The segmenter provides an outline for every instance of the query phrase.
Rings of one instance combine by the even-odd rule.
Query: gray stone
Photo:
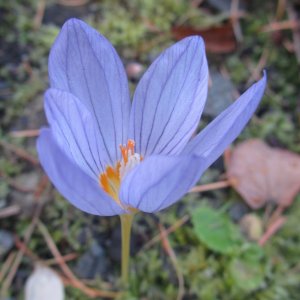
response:
[[[241,202],[235,202],[237,203],[233,204],[229,210],[229,214],[231,218],[235,221],[240,221],[243,216],[249,212],[249,208],[245,203]]]
[[[105,277],[106,272],[108,268],[108,262],[105,253],[104,249],[100,245],[95,242],[91,245],[91,246],[79,259],[75,268],[75,272],[79,277],[89,279],[93,279],[98,276],[102,278]]]
[[[207,101],[205,107],[203,114],[209,117],[214,118],[230,105],[234,99],[234,94],[235,90],[233,85],[231,81],[215,70],[211,70],[210,75],[211,80],[212,84],[209,88]]]
[[[15,178],[16,183],[23,188],[27,190],[35,190],[38,183],[40,179],[40,174],[36,172],[32,172],[28,173],[24,173],[16,177]]]
[[[209,5],[218,10],[224,12],[229,12],[231,8],[232,2],[232,0],[208,0],[206,1],[210,4]],[[243,9],[245,8],[244,1],[239,1],[239,9]]]
[[[0,230],[0,257],[4,255],[13,247],[14,243],[14,239],[12,234],[8,231],[4,230]]]

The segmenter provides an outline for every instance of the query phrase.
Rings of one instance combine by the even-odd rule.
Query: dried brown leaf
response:
[[[227,53],[231,52],[235,50],[237,45],[232,25],[230,22],[222,24],[221,26],[216,26],[206,29],[202,29],[189,26],[178,26],[172,28],[172,33],[175,39],[179,40],[185,37],[193,35],[198,35],[202,36],[205,42],[207,52],[218,53]]]
[[[227,164],[227,175],[233,186],[240,194],[248,204],[248,205],[254,209],[260,208],[268,202],[272,202],[285,207],[289,206],[300,189],[300,156],[294,153],[284,150],[270,147],[262,141],[257,139],[251,139],[237,146],[232,152]]]

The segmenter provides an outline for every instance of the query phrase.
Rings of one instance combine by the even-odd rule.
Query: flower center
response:
[[[103,190],[107,193],[121,206],[123,206],[119,199],[119,191],[122,179],[137,165],[142,161],[142,156],[135,152],[135,142],[129,138],[127,145],[120,145],[120,149],[122,157],[120,161],[118,161],[114,167],[110,166],[107,166],[105,171],[99,175],[99,183]]]

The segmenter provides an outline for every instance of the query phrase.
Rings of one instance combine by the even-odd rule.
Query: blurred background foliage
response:
[[[53,257],[45,238],[33,223],[39,218],[46,226],[62,255],[75,254],[69,264],[73,272],[85,283],[102,290],[117,289],[120,270],[120,234],[118,218],[99,218],[82,213],[67,203],[48,183],[36,161],[35,130],[46,124],[43,112],[43,93],[48,86],[47,59],[50,48],[64,21],[71,17],[81,18],[93,26],[108,38],[117,49],[125,65],[132,91],[146,68],[162,50],[184,36],[198,33],[205,38],[212,83],[206,108],[200,126],[201,128],[227,106],[254,81],[260,78],[263,68],[268,71],[268,88],[256,115],[237,140],[242,141],[253,137],[263,139],[271,145],[300,153],[299,6],[299,1],[272,1],[168,0],[162,1],[142,0],[63,0],[59,1],[14,0],[0,2],[0,154],[0,262],[1,293],[8,299],[22,299],[24,283],[37,260],[48,262]],[[132,243],[131,286],[124,299],[235,299],[279,300],[288,299],[299,299],[300,289],[300,225],[300,195],[285,213],[286,221],[280,230],[261,247],[257,242],[266,228],[264,222],[270,207],[253,212],[232,188],[208,192],[188,194],[182,201],[156,216],[139,214],[134,223]],[[218,181],[224,177],[224,162],[220,158],[201,180],[202,184]],[[149,243],[161,230],[176,224],[181,225],[168,236],[169,249],[164,242]],[[92,299],[88,294],[71,285],[66,286],[66,299]],[[24,242],[28,251],[23,254],[19,264],[4,273],[9,258],[22,253],[18,239]],[[240,221],[249,214],[255,215],[245,233]],[[32,130],[29,135],[16,134],[22,130]],[[7,213],[6,208],[15,208],[14,213]],[[183,278],[184,292],[178,283]],[[61,272],[56,262],[53,268]],[[170,253],[175,254],[175,263]]]

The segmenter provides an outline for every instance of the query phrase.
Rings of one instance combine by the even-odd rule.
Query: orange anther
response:
[[[114,169],[110,166],[108,166],[106,170],[106,173],[109,179],[110,178],[111,180],[118,181],[119,179],[119,178],[117,170]]]
[[[135,151],[134,150],[135,146],[135,142],[133,140],[129,139],[127,145],[127,149],[130,150],[132,155],[133,155]]]
[[[132,140],[128,140],[127,145],[120,145],[120,149],[122,157],[122,160],[117,162],[115,166],[107,166],[104,172],[99,175],[99,183],[102,188],[107,193],[119,204],[120,204],[119,195],[118,195],[121,183],[121,174],[120,176],[121,171],[120,170],[125,167],[128,162],[129,158],[135,154],[135,142]],[[142,156],[141,159],[142,161]]]
[[[100,184],[105,192],[109,193],[109,183],[108,178],[106,174],[107,173],[102,173],[100,176]]]
[[[124,146],[120,145],[121,154],[123,159],[125,163],[126,164],[128,160],[128,150],[126,146]]]
[[[118,195],[118,191],[120,187],[120,182],[119,169],[120,167],[118,163],[115,168],[114,168],[110,166],[107,167],[105,172],[101,173],[99,177],[99,181],[100,185],[106,193],[107,193],[117,202],[119,202]]]

